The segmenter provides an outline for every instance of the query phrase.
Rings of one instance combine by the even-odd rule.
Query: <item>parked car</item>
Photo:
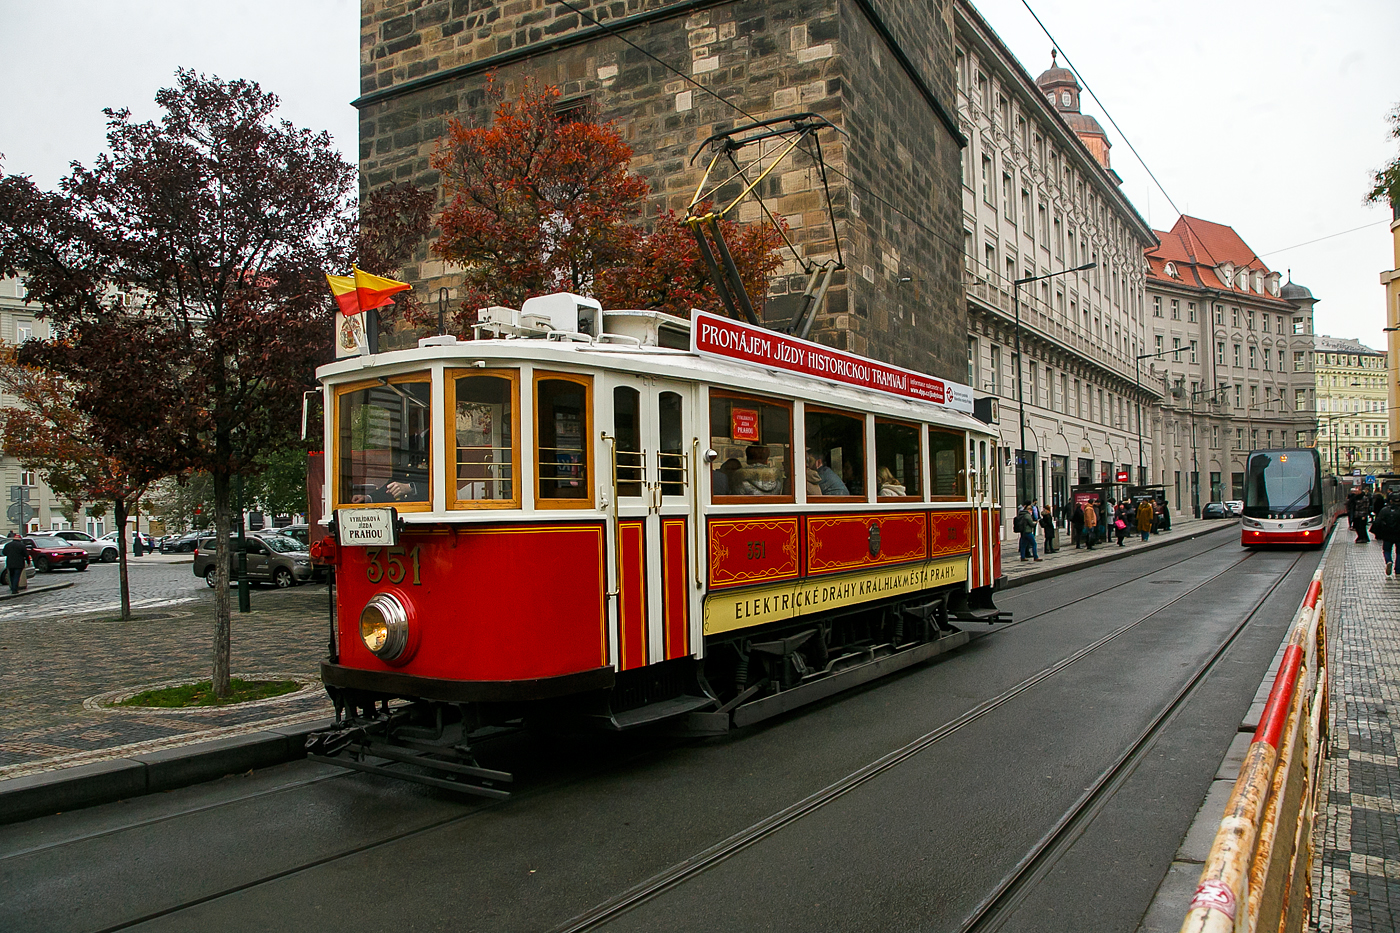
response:
[[[127,544],[127,550],[129,554],[133,552],[133,547],[135,538],[138,534],[142,541],[143,551],[148,552],[155,550],[155,543],[153,538],[149,535],[143,532],[135,532]],[[117,531],[107,533],[98,540],[110,543],[114,547],[118,547]]]
[[[89,562],[88,554],[83,548],[75,546],[63,538],[50,535],[29,535],[22,539],[29,551],[30,558],[36,571],[46,573],[56,569],[65,568],[86,572]]]
[[[160,542],[160,549],[162,553],[188,553],[194,550],[203,533],[197,532],[191,532],[186,534],[168,536]]]
[[[113,542],[98,539],[85,532],[74,530],[60,530],[53,533],[57,537],[62,538],[74,546],[83,548],[89,557],[90,562],[100,561],[106,563],[115,562],[118,558],[117,545]]]
[[[1225,503],[1217,502],[1210,502],[1203,505],[1201,515],[1202,519],[1219,519],[1234,518],[1233,514],[1227,507]]]
[[[278,529],[275,532],[292,538],[300,542],[304,548],[309,548],[309,527],[306,523],[288,525]]]
[[[267,582],[280,587],[288,587],[312,579],[313,569],[309,554],[300,542],[280,534],[260,533],[245,536],[248,579],[257,582]],[[203,578],[210,587],[216,586],[215,537],[199,539],[192,567],[194,574]],[[230,570],[231,579],[236,578],[237,566],[237,539],[230,542],[231,565]]]
[[[1234,515],[1243,515],[1243,500],[1227,500],[1224,504],[1227,509]]]

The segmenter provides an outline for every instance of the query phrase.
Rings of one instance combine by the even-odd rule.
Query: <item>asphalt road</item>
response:
[[[84,613],[104,612],[120,608],[119,564],[92,563],[83,573],[66,569],[34,574],[30,579],[30,586],[38,588],[60,583],[72,585],[62,588],[0,601],[0,621],[30,620]],[[187,554],[129,557],[128,579],[133,609],[146,609],[176,605],[212,597],[212,592],[202,579],[193,575],[191,557]],[[255,593],[260,587],[254,583]]]
[[[1004,930],[1131,931],[1147,907],[1306,589],[1319,554],[1245,553],[1237,542],[1208,537],[1012,590],[998,599],[1022,621],[927,665],[720,739],[510,735],[480,749],[483,765],[514,771],[519,792],[507,802],[489,803],[306,762],[122,803],[0,828],[0,930],[58,930],[425,929],[534,931],[581,928],[570,920],[671,869],[678,882],[601,920],[608,930],[957,930],[970,912],[1153,719],[1244,617],[1251,621],[1094,818],[1003,914]],[[751,832],[765,820],[921,738],[927,746],[767,833]],[[747,840],[699,873],[684,870],[700,853],[737,836]],[[1046,668],[1117,632],[1097,649],[1048,676]],[[939,729],[979,709],[961,728]]]

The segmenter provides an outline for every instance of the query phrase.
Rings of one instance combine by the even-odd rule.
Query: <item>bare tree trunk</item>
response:
[[[119,578],[121,613],[121,621],[130,621],[131,615],[130,594],[125,526],[125,522],[127,518],[127,505],[125,497],[117,497],[114,502],[114,510],[117,529],[117,537],[119,560]]]
[[[232,562],[231,535],[233,531],[230,496],[230,476],[224,472],[215,472],[213,476],[215,535],[215,595],[216,617],[214,638],[212,688],[217,697],[226,697],[230,689],[231,626],[230,571]]]

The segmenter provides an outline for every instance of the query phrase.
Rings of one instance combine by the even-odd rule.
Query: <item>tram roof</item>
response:
[[[686,350],[649,346],[515,337],[436,343],[342,359],[317,368],[317,378],[327,386],[417,371],[437,365],[524,363],[641,373],[767,396],[783,397],[903,419],[925,421],[986,434],[996,433],[994,428],[966,414],[941,405],[787,371],[734,363]]]

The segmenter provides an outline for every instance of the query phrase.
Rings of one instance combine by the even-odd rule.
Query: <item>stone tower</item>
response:
[[[884,0],[808,0],[729,2],[670,0],[649,3],[452,0],[362,0],[361,36],[360,161],[364,191],[403,179],[436,191],[440,181],[427,162],[450,117],[481,124],[491,117],[483,86],[491,73],[510,90],[527,77],[559,87],[565,102],[591,97],[601,119],[613,121],[634,151],[632,169],[650,181],[652,204],[683,212],[701,170],[688,163],[698,144],[712,134],[748,121],[804,111],[816,112],[840,128],[821,135],[845,269],[836,276],[811,336],[824,343],[951,379],[966,379],[966,316],[962,290],[961,149],[965,142],[953,111],[952,0],[907,4]],[[815,261],[835,257],[824,190],[810,159],[782,164],[763,191],[770,208],[787,219],[801,254]],[[797,262],[788,260],[771,282],[765,315],[770,322],[789,318],[807,281]],[[458,281],[427,247],[403,273],[426,300]],[[738,220],[759,220],[758,204],[749,204]]]

